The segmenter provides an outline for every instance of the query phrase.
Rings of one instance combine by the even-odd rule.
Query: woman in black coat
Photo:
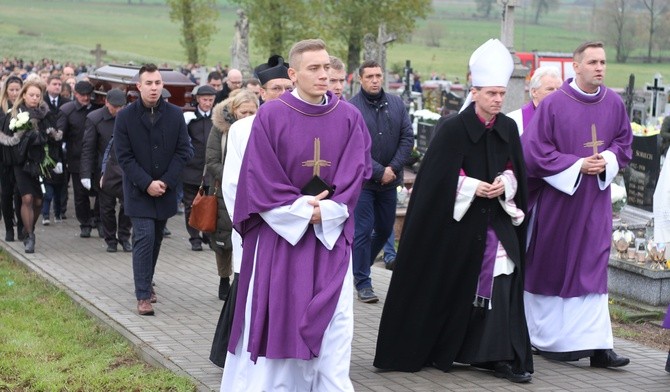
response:
[[[48,137],[47,132],[54,134],[56,130],[52,127],[54,123],[48,107],[42,100],[44,92],[42,83],[38,80],[29,80],[24,83],[21,92],[4,124],[3,133],[7,136],[17,136],[14,132],[23,130],[18,144],[4,151],[3,162],[11,165],[21,199],[21,218],[24,228],[24,244],[26,253],[34,253],[35,239],[34,228],[42,206],[41,166],[45,157],[45,147]],[[20,118],[20,113],[29,113],[30,123],[24,128],[12,125],[12,120]]]
[[[16,189],[12,166],[3,164],[0,167],[0,185],[1,191],[0,204],[0,208],[5,219],[4,223],[6,231],[5,240],[9,242],[14,241],[14,217],[16,217],[18,234],[21,240],[23,229],[19,214],[21,202],[20,198]],[[12,75],[6,79],[0,92],[0,126],[4,127],[5,118],[8,122],[10,117],[8,113],[18,98],[24,81],[18,76]],[[0,137],[7,136],[0,131]],[[0,151],[8,149],[10,147],[4,147]],[[0,141],[5,146],[10,144]]]

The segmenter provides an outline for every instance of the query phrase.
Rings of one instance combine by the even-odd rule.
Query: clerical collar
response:
[[[579,87],[576,82],[574,78],[570,83],[569,85],[576,91],[583,95],[593,97],[597,96],[600,92],[600,86],[598,86],[598,88],[595,93],[589,93],[585,92],[580,88]]]
[[[363,89],[361,88],[360,92],[367,100],[374,103],[382,99],[383,93],[384,95],[384,91],[382,88],[379,93],[375,94],[370,94]]]
[[[328,97],[325,93],[322,99],[322,100],[319,104],[315,104],[305,101],[298,93],[298,88],[294,88],[291,92],[292,95],[301,101],[311,105],[318,106],[327,105],[328,103]]]
[[[495,115],[487,122],[484,117],[480,116],[475,109],[475,113],[480,122],[484,125],[486,129],[492,129],[495,122],[497,116]]]

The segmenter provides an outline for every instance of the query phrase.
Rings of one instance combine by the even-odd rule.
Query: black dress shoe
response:
[[[91,227],[81,227],[80,236],[82,238],[90,238],[91,234]]]
[[[166,227],[164,227],[163,232],[163,236],[166,237],[171,235],[171,234],[170,230]]]
[[[224,277],[226,278],[220,278],[220,283],[218,292],[218,296],[220,300],[225,301],[228,299],[228,295],[230,288],[230,281],[228,277]]]
[[[394,258],[388,262],[385,262],[385,269],[393,271],[395,267],[396,263],[396,259]]]
[[[500,378],[504,378],[512,382],[517,383],[525,383],[530,382],[532,378],[531,374],[527,372],[515,371],[510,363],[506,362],[499,362],[494,365],[494,376]]]
[[[115,243],[109,243],[107,246],[106,252],[113,253],[117,252],[117,244]]]
[[[132,245],[130,241],[128,240],[121,240],[120,243],[124,252],[132,252]]]
[[[620,367],[628,365],[630,362],[629,358],[617,355],[612,349],[607,349],[605,350],[595,350],[594,355],[590,357],[590,366],[593,367],[599,368]]]
[[[34,233],[29,233],[31,234],[27,234],[24,243],[25,249],[24,247],[25,253],[34,253],[35,247],[35,237]]]
[[[8,242],[13,242],[15,238],[14,239],[14,235],[13,228],[11,231],[7,231],[5,237],[5,241]]]
[[[200,242],[192,242],[191,245],[191,250],[194,251],[201,251],[203,250],[202,245]]]

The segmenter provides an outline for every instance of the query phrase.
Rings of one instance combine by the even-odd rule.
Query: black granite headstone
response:
[[[463,98],[457,95],[450,91],[443,90],[441,96],[441,104],[442,110],[440,114],[443,116],[454,113],[457,113],[460,109],[463,103]]]
[[[435,124],[423,122],[418,122],[417,131],[417,139],[416,143],[417,145],[417,149],[422,155],[426,153],[428,147],[434,136],[435,128]]]
[[[652,212],[653,204],[653,196],[660,172],[660,158],[659,135],[653,136],[634,136],[632,146],[633,155],[632,160],[629,164],[624,173],[627,191],[627,203]]]

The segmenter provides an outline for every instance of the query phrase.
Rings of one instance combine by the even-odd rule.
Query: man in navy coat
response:
[[[133,228],[133,269],[136,297],[138,301],[138,314],[143,315],[154,315],[153,305],[157,300],[151,285],[167,219],[177,213],[177,199],[175,191],[180,175],[185,164],[193,155],[193,148],[190,142],[185,122],[180,108],[161,99],[163,86],[161,74],[155,64],[147,64],[140,68],[137,86],[141,98],[118,113],[114,131],[114,146],[118,161],[123,171],[124,210],[131,219]]]

